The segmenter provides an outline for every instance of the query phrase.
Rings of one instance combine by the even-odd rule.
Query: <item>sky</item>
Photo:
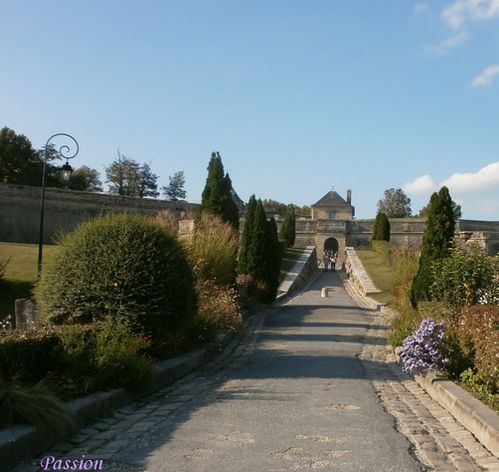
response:
[[[240,197],[246,202],[251,195],[301,205],[314,203],[333,188],[344,197],[350,188],[358,219],[375,217],[377,203],[386,188],[402,188],[411,199],[413,214],[427,203],[432,192],[446,184],[466,219],[499,220],[499,0],[250,0],[104,0],[0,0],[0,124],[27,136],[39,149],[53,133],[66,132],[78,139],[80,152],[70,163],[75,167],[86,165],[98,170],[105,181],[105,169],[116,157],[117,151],[140,162],[149,162],[162,187],[177,170],[185,171],[187,200],[199,203],[206,178],[211,151],[218,151]]]

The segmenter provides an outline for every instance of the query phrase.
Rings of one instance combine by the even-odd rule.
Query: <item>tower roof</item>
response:
[[[329,206],[344,205],[348,205],[347,201],[346,201],[335,191],[330,191],[326,194],[318,201],[313,205],[312,206],[320,205]]]

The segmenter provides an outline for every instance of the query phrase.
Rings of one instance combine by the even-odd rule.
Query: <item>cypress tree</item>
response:
[[[203,191],[200,212],[207,212],[212,213],[221,217],[223,221],[230,223],[234,227],[238,230],[239,224],[239,219],[237,206],[233,200],[231,192],[232,184],[229,175],[224,173],[224,169],[219,152],[213,152],[208,167],[208,175],[206,181],[205,187]]]
[[[444,185],[437,194],[437,191],[432,195],[428,207],[428,215],[426,228],[424,233],[418,271],[412,285],[411,296],[413,305],[416,306],[419,301],[430,299],[429,289],[433,281],[432,270],[433,263],[445,258],[449,255],[455,230],[455,216],[451,198],[448,189]]]
[[[265,269],[266,255],[266,245],[267,223],[265,212],[260,198],[257,202],[251,233],[250,242],[248,249],[248,258],[247,273],[254,276],[257,279],[264,281],[266,273]]]
[[[390,241],[390,224],[387,216],[383,212],[379,212],[376,216],[375,222],[373,228],[372,241]]]
[[[267,297],[266,301],[270,302],[276,298],[279,282],[280,269],[282,254],[282,247],[278,239],[277,226],[273,217],[267,222],[266,233],[266,250],[265,273],[266,271],[265,279],[268,289]]]
[[[253,232],[253,227],[255,218],[257,202],[255,195],[252,195],[249,200],[246,209],[243,232],[238,260],[238,274],[249,274],[248,268],[249,268],[248,260],[249,256],[249,249],[251,245]]]
[[[291,247],[294,245],[296,234],[296,222],[295,211],[294,206],[290,205],[287,210],[287,212],[279,233],[279,239],[281,239],[287,247]]]
[[[232,196],[232,182],[228,173],[226,173],[223,184],[224,188],[224,194],[229,196],[223,200],[223,209],[226,219],[235,229],[239,229],[239,209]]]

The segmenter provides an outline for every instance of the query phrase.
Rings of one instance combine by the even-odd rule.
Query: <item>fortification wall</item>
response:
[[[45,190],[44,233],[44,243],[51,243],[58,234],[67,232],[73,229],[81,222],[98,215],[113,212],[133,212],[155,216],[161,210],[170,209],[178,218],[183,218],[187,212],[195,212],[200,205],[180,202],[172,202],[143,198],[118,196],[49,188]],[[26,243],[38,243],[40,215],[41,187],[34,187],[4,184],[0,184],[0,241]]]

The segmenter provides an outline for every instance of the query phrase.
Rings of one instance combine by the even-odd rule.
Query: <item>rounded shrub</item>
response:
[[[183,250],[173,235],[150,218],[129,214],[113,214],[85,222],[61,240],[59,251],[45,264],[42,276],[35,288],[35,297],[43,318],[53,324],[76,323],[83,324],[109,317],[126,323],[152,336],[154,342],[162,342],[175,335],[191,321],[196,311],[196,298],[192,272]]]

